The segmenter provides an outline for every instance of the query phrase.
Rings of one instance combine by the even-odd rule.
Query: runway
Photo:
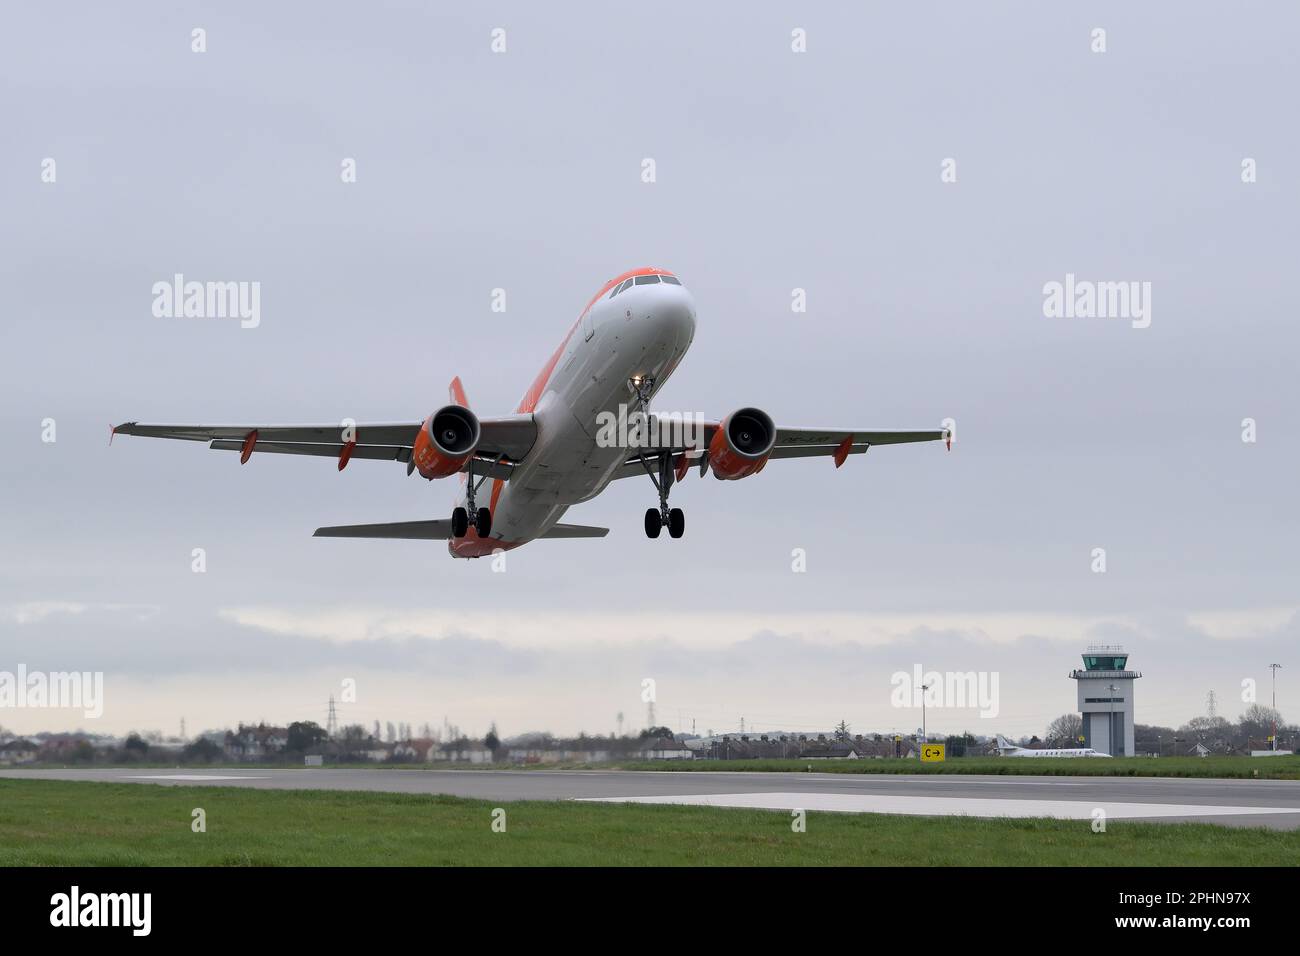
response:
[[[374,769],[275,769],[207,770],[117,768],[109,769],[0,769],[0,779],[45,779],[163,785],[230,786],[280,790],[312,789],[440,794],[499,801],[542,800],[673,803],[704,803],[721,806],[915,814],[1090,819],[1099,807],[1112,820],[1196,821],[1284,829],[1300,829],[1300,781],[1186,778],[927,775],[713,772]]]

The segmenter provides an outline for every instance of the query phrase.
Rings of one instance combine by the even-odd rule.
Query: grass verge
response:
[[[496,803],[449,797],[368,792],[268,790],[2,779],[0,783],[0,865],[246,866],[493,865],[507,866],[838,865],[1121,865],[1154,866],[1292,865],[1300,856],[1300,832],[1223,827],[1205,824],[1110,823],[1105,833],[1093,833],[1089,822],[912,817],[809,812],[806,833],[793,833],[789,813],[701,807],[549,802]],[[207,833],[191,832],[192,810],[205,810]],[[493,810],[500,805],[506,812],[504,833],[492,832]]]

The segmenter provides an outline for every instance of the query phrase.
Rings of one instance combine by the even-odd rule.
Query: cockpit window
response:
[[[660,276],[656,275],[641,275],[635,277],[635,285],[641,285],[654,284],[660,282]]]
[[[612,298],[628,288],[631,284],[631,280],[628,279],[614,288],[610,294],[608,298]]]
[[[665,283],[677,285],[681,286],[681,283],[675,276],[663,275],[659,278]]]

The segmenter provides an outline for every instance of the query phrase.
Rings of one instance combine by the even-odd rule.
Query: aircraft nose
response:
[[[665,284],[658,289],[658,301],[655,305],[654,314],[658,324],[669,334],[681,343],[689,342],[694,334],[696,313],[694,299],[687,290],[680,286]]]

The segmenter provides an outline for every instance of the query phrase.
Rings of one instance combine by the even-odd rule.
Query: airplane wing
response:
[[[947,429],[919,430],[837,429],[831,428],[778,427],[769,459],[816,457],[832,457],[838,468],[849,455],[864,454],[871,446],[932,441],[951,441],[951,434]],[[702,475],[707,466],[707,449],[721,423],[709,422],[703,424],[703,444],[693,445],[683,442],[635,450],[615,474],[615,478],[645,475],[645,463],[653,464],[662,452],[672,452],[674,466],[682,475],[692,462],[700,464]],[[668,419],[661,419],[665,424],[660,426],[659,434],[671,431],[677,423]],[[683,431],[690,438],[691,427],[689,421]]]
[[[213,450],[241,451],[241,461],[246,461],[254,452],[329,457],[338,459],[340,471],[351,458],[409,462],[416,435],[423,424],[418,422],[360,423],[346,427],[339,423],[286,425],[247,424],[235,425],[179,425],[127,422],[111,429],[113,434],[207,442]],[[475,475],[509,479],[515,465],[527,455],[536,438],[536,425],[531,413],[480,419],[481,439],[475,453]]]

